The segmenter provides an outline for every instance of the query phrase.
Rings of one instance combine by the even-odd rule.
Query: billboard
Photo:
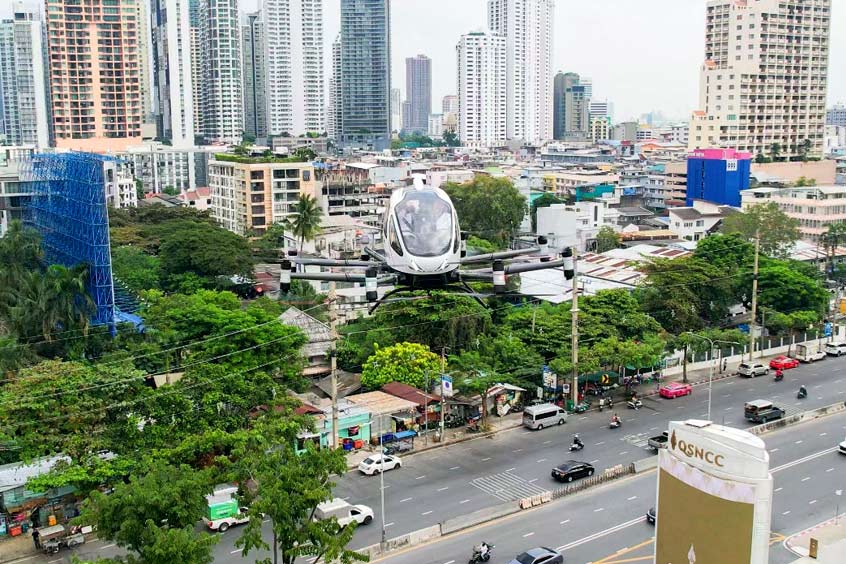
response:
[[[766,564],[768,558],[772,481],[769,471],[769,458],[763,440],[746,432],[701,421],[671,422],[669,445],[659,455],[657,522],[655,553],[655,564],[689,564],[718,562],[722,564]]]

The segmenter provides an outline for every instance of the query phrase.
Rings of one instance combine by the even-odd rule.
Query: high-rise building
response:
[[[238,0],[200,0],[200,38],[202,69],[202,84],[200,90],[202,109],[202,131],[206,142],[234,144],[241,141],[244,124],[243,113],[243,81]]]
[[[156,113],[157,135],[160,140],[167,141],[174,147],[192,146],[194,142],[195,130],[193,99],[192,69],[190,41],[190,14],[187,0],[154,0],[152,8],[152,38],[154,71],[153,76]]]
[[[591,99],[593,98],[593,85],[592,78],[583,76],[580,76],[580,84],[585,87],[585,94],[586,98]]]
[[[13,145],[36,145],[40,150],[50,146],[46,66],[44,56],[43,29],[37,12],[29,9],[19,2],[14,7],[13,19],[0,22],[0,144]]]
[[[140,47],[143,43],[140,39],[137,21],[140,0],[127,0],[116,5],[106,5],[106,0],[91,0],[85,4],[84,13],[81,6],[60,0],[45,0],[48,17],[46,22],[49,50],[50,86],[55,143],[57,147],[96,152],[120,149],[141,141],[141,128],[144,117],[141,92]]]
[[[242,30],[243,71],[244,75],[244,134],[257,138],[266,138],[268,134],[267,120],[267,89],[265,57],[265,34],[264,23],[261,18],[261,12],[247,13]]]
[[[152,125],[156,122],[153,107],[154,93],[155,88],[152,80],[152,66],[151,62],[152,38],[150,25],[151,21],[150,4],[154,4],[159,0],[136,0],[136,19],[137,23],[140,85],[143,122]],[[108,5],[108,1],[103,4]]]
[[[341,77],[342,107],[340,145],[344,147],[358,147],[382,150],[389,148],[391,139],[390,126],[390,87],[391,83],[390,30],[390,0],[341,0]]]
[[[411,123],[411,103],[407,100],[402,102],[401,109],[401,124],[402,122],[401,130],[406,130]]]
[[[445,95],[442,100],[442,113],[445,115],[455,113],[453,114],[457,114],[459,110],[459,97],[456,95]]]
[[[605,116],[590,117],[590,139],[595,143],[602,141],[608,141],[611,137],[611,121],[609,117]]]
[[[507,138],[507,112],[506,108],[507,92],[506,62],[507,56],[506,37],[480,31],[461,36],[457,46],[459,115],[458,126],[459,138],[465,146],[491,147],[503,144]]]
[[[826,115],[826,124],[836,126],[846,126],[846,105],[842,104],[837,104],[828,109]]]
[[[403,129],[410,132],[423,133],[427,132],[429,127],[429,118],[431,111],[431,59],[422,54],[415,57],[406,58],[406,94],[409,105],[409,122],[403,124]]]
[[[807,155],[822,156],[828,71],[831,0],[711,0],[707,3],[705,57],[700,76],[700,107],[692,116],[688,143],[691,149],[714,147],[732,148],[755,155],[777,154],[784,158]]]
[[[391,131],[396,132],[402,128],[402,101],[400,88],[391,88]]]
[[[329,99],[327,121],[327,128],[328,136],[334,140],[338,140],[340,136],[342,127],[342,110],[341,75],[342,71],[341,60],[341,40],[339,34],[332,43],[331,57],[332,69],[329,85]],[[401,123],[397,128],[401,127]]]
[[[201,87],[203,83],[201,35],[200,21],[200,4],[203,0],[187,0],[189,4],[190,41],[191,65],[192,95],[192,100],[194,111],[194,118],[195,136],[202,137],[203,132],[201,115],[202,113],[202,104]]]
[[[552,88],[553,78],[552,67],[554,0],[488,0],[488,22],[491,32],[505,37],[507,44],[507,135],[509,139],[517,139],[532,143],[539,143],[553,139],[553,95]]]
[[[580,78],[578,74],[570,72],[566,73],[560,71],[554,76],[553,91],[553,138],[556,140],[563,140],[567,129],[566,122],[566,92],[573,86],[579,84]]]
[[[323,0],[264,0],[262,9],[265,28],[265,51],[267,79],[268,128],[271,135],[287,134],[300,135],[309,132],[322,132],[326,129],[325,111],[323,53]]]
[[[598,117],[607,117],[613,121],[613,104],[608,101],[595,101],[591,99],[589,103],[589,114],[591,118]]]

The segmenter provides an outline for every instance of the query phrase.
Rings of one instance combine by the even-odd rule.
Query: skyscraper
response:
[[[586,92],[588,88],[581,83],[580,75],[573,73],[564,73],[560,72],[555,75],[554,86],[554,139],[561,140],[584,141],[589,138],[590,128],[589,99]]]
[[[329,85],[329,98],[327,122],[327,130],[329,137],[337,141],[340,137],[342,126],[342,105],[343,101],[341,91],[341,76],[342,72],[341,63],[341,40],[339,34],[332,43],[331,54],[332,70]]]
[[[541,143],[553,137],[553,82],[552,65],[554,0],[488,0],[488,21],[490,32],[506,37],[507,47],[507,113],[508,117],[507,134],[509,139],[517,139],[532,143]]]
[[[242,49],[243,53],[245,134],[257,138],[266,138],[268,133],[267,124],[267,89],[264,40],[265,36],[264,23],[261,18],[261,12],[247,13],[245,23],[242,27]]]
[[[189,36],[191,59],[192,98],[194,111],[194,124],[196,136],[202,136],[203,133],[201,116],[202,112],[202,104],[201,87],[203,82],[200,17],[200,4],[203,0],[188,0],[189,6],[190,38]]]
[[[398,131],[402,128],[402,101],[400,88],[391,88],[391,129],[393,132]]]
[[[745,2],[730,0],[711,0],[707,3],[705,57],[700,76],[700,107],[692,116],[689,135],[690,149],[714,147],[732,148],[758,155],[772,155],[784,158],[822,154],[823,148],[828,71],[831,0],[749,0]]]
[[[190,42],[190,14],[187,0],[154,0],[152,8],[152,36],[154,72],[153,77],[156,112],[157,136],[161,139],[169,141],[175,147],[193,146],[195,131],[193,99],[192,68]]]
[[[341,75],[342,107],[340,145],[344,147],[360,147],[381,150],[389,148],[391,139],[390,128],[390,0],[341,0]]]
[[[106,6],[106,0],[89,0],[83,13],[81,7],[61,0],[45,0],[49,17],[46,22],[50,61],[50,85],[55,143],[57,147],[96,152],[118,151],[141,140],[141,127],[143,119],[142,86],[139,31],[136,20],[139,8],[137,3],[144,0],[127,0]]]
[[[323,0],[265,0],[262,8],[265,31],[265,52],[267,76],[268,129],[271,135],[286,133],[298,135],[308,132],[322,132],[326,129],[325,112],[323,54]]]
[[[409,105],[409,122],[403,124],[403,129],[410,132],[419,133],[427,133],[429,124],[429,116],[431,112],[431,60],[423,54],[415,57],[406,58],[406,94]]]
[[[37,12],[26,8],[22,3],[17,3],[14,8],[13,19],[0,22],[0,143],[14,145],[33,144],[42,150],[50,145],[46,67],[44,58],[43,29]]]
[[[566,93],[569,88],[579,83],[579,75],[575,73],[564,73],[560,71],[554,76],[553,131],[553,137],[556,141],[565,139],[566,125]]]
[[[486,147],[502,145],[506,140],[507,126],[506,40],[503,36],[480,32],[474,32],[461,37],[457,46],[459,116],[458,125],[459,137],[464,145]]]
[[[136,5],[136,16],[138,39],[139,70],[142,113],[144,123],[152,125],[156,122],[153,110],[154,86],[151,80],[151,62],[150,58],[152,38],[150,25],[151,17],[149,12],[151,3],[155,3],[158,0],[137,0]],[[108,6],[108,1],[103,3]]]
[[[243,115],[243,85],[238,0],[199,0],[200,38],[202,73],[200,92],[202,108],[202,131],[206,142],[234,144],[241,141],[244,124]]]

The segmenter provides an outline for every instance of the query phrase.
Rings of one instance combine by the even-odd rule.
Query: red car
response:
[[[672,399],[683,396],[690,395],[692,392],[692,385],[676,382],[672,382],[662,386],[659,390],[659,394],[665,398]]]
[[[796,359],[787,357],[783,355],[780,355],[770,361],[769,366],[772,369],[781,369],[783,370],[795,368],[799,366],[799,361]]]

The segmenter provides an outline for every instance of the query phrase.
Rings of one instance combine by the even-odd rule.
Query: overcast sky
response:
[[[554,70],[573,71],[593,79],[595,99],[607,98],[615,104],[615,119],[621,120],[657,109],[669,117],[684,118],[697,105],[699,70],[704,54],[704,26],[705,0],[558,0],[555,17]],[[440,98],[457,91],[455,46],[461,34],[485,28],[486,0],[392,0],[392,84],[404,90],[406,57],[421,53],[431,57],[433,68],[433,112],[440,112]],[[832,0],[832,17],[829,95],[829,102],[846,101],[846,0]],[[326,59],[329,65],[331,43],[340,28],[339,8],[341,0],[324,0]],[[0,15],[7,17],[11,10],[11,1],[0,0]],[[261,0],[241,0],[243,10],[255,10]]]

